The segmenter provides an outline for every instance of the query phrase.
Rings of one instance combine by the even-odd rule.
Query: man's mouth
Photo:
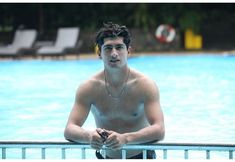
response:
[[[111,63],[115,63],[121,60],[110,60]]]

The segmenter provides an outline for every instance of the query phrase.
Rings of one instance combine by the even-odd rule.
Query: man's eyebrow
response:
[[[125,46],[125,44],[117,44],[114,46]]]
[[[108,44],[107,45],[103,45],[103,47],[112,47],[114,45]]]
[[[126,44],[122,43],[124,44],[121,43],[119,44],[115,44],[113,45],[109,44],[103,45],[103,47],[107,47],[108,45],[108,47],[111,46],[124,46]]]

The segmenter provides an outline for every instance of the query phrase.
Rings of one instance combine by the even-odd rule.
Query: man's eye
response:
[[[116,49],[119,50],[123,49],[125,47],[121,45],[120,46],[116,46]]]
[[[112,47],[105,47],[104,50],[107,51],[111,51],[112,49]]]

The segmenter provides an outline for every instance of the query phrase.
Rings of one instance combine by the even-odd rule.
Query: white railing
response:
[[[70,142],[66,142],[36,141],[0,141],[0,159],[8,159],[12,153],[8,153],[11,149],[15,150],[14,154],[16,153],[20,154],[20,159],[27,159],[27,156],[32,152],[29,150],[35,149],[39,149],[39,159],[47,159],[46,155],[48,155],[47,151],[50,149],[55,149],[60,152],[57,153],[60,159],[67,159],[68,151],[70,149],[76,149],[80,150],[80,157],[78,158],[85,159],[90,158],[87,154],[88,150],[92,150],[88,144],[82,144]],[[162,152],[162,158],[165,159],[171,158],[168,156],[168,152],[173,151],[179,151],[183,153],[183,159],[190,159],[190,153],[196,151],[196,152],[200,151],[204,151],[205,155],[202,159],[211,159],[211,153],[216,152],[222,152],[226,154],[225,159],[234,159],[235,144],[202,144],[196,143],[198,144],[192,143],[158,143],[156,144],[151,144],[129,145],[125,145],[122,149],[122,158],[125,159],[126,157],[126,150],[143,150],[143,159],[146,159],[147,155],[147,150],[153,150]],[[104,153],[106,148],[103,147]],[[76,155],[78,152],[76,150]],[[157,153],[157,157],[159,156]]]

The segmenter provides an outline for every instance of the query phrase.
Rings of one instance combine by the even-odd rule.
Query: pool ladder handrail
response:
[[[213,151],[223,151],[228,152],[228,159],[234,159],[233,152],[234,154],[235,148],[235,144],[216,144],[208,143],[210,144],[202,143],[167,143],[159,142],[161,143],[151,144],[132,144],[123,146],[122,151],[122,159],[126,159],[126,150],[143,150],[143,159],[146,159],[147,155],[147,151],[145,150],[162,150],[163,152],[163,159],[167,159],[168,155],[167,154],[168,150],[180,150],[184,151],[184,159],[189,159],[189,151],[195,150],[200,151],[206,151],[206,159],[210,159],[210,153]],[[61,159],[66,159],[66,149],[73,149],[71,148],[81,149],[82,151],[81,155],[82,159],[86,159],[86,150],[88,149],[92,149],[89,144],[78,143],[63,141],[0,141],[1,157],[2,155],[1,159],[6,159],[7,157],[6,153],[7,149],[14,148],[21,149],[22,151],[21,155],[22,159],[26,159],[26,149],[40,148],[41,150],[41,159],[46,159],[46,149],[51,148],[61,149]],[[105,146],[102,150],[106,150]]]

